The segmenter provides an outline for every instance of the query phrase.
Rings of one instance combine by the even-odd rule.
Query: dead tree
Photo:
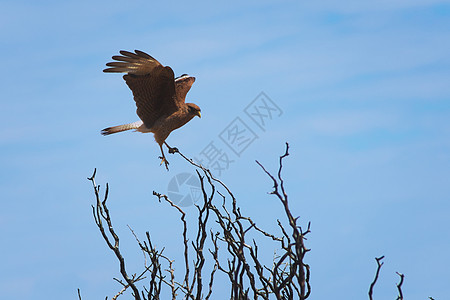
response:
[[[202,201],[197,206],[197,223],[193,226],[195,238],[190,243],[188,235],[191,225],[186,220],[186,213],[165,195],[157,192],[153,192],[160,202],[165,202],[179,212],[183,230],[183,263],[172,260],[164,254],[164,248],[157,249],[152,242],[149,230],[142,241],[134,231],[130,229],[146,258],[143,269],[138,273],[131,274],[126,267],[125,261],[119,246],[119,236],[116,234],[107,204],[109,188],[107,183],[104,195],[100,195],[100,186],[95,183],[96,169],[88,180],[92,182],[97,203],[92,206],[94,220],[104,240],[117,259],[122,279],[115,279],[122,287],[112,298],[116,299],[126,292],[130,292],[134,299],[167,299],[170,293],[172,299],[209,299],[213,293],[215,279],[220,273],[227,278],[231,299],[306,299],[310,294],[310,269],[304,260],[308,250],[304,243],[306,235],[310,233],[310,223],[304,231],[297,223],[298,219],[290,211],[288,197],[282,176],[283,162],[289,154],[289,146],[286,142],[285,152],[279,159],[279,168],[275,177],[261,163],[256,162],[273,182],[273,188],[270,193],[281,203],[288,225],[283,225],[283,221],[277,220],[279,233],[272,233],[258,226],[249,215],[244,214],[238,204],[238,200],[224,183],[213,175],[210,170],[196,163],[178,151],[176,152],[194,167],[201,183]],[[271,263],[262,261],[258,244],[259,239],[267,239],[277,244],[278,252]],[[183,265],[184,271],[182,278],[176,278],[174,263]]]
[[[182,252],[183,262],[176,262],[165,255],[164,250],[155,248],[149,230],[145,234],[145,238],[141,241],[136,233],[130,229],[145,257],[143,269],[136,273],[131,273],[127,270],[125,261],[119,246],[119,237],[115,230],[107,204],[109,188],[107,183],[103,197],[100,193],[100,186],[95,182],[96,169],[89,179],[92,183],[97,203],[91,207],[95,222],[107,245],[114,254],[118,261],[121,279],[114,278],[122,287],[111,299],[116,299],[128,291],[135,300],[166,299],[170,296],[174,300],[180,296],[184,299],[210,299],[213,293],[215,280],[221,273],[227,280],[231,299],[307,299],[311,293],[309,265],[305,263],[305,256],[310,250],[305,247],[305,238],[310,232],[310,222],[304,231],[297,223],[299,217],[294,217],[290,209],[282,175],[283,163],[289,152],[289,146],[286,142],[285,153],[279,157],[279,169],[274,177],[260,162],[256,162],[274,184],[271,193],[281,203],[288,225],[283,225],[282,221],[276,219],[279,233],[272,233],[259,227],[250,217],[242,212],[237,199],[226,185],[212,174],[210,170],[198,164],[177,150],[175,152],[194,167],[201,184],[202,198],[199,205],[195,205],[197,209],[197,224],[188,224],[185,212],[165,195],[154,191],[153,195],[161,202],[167,203],[179,213],[182,226],[183,247]],[[262,239],[267,239],[275,244],[278,249],[278,253],[270,264],[262,260],[258,246]],[[368,292],[369,300],[373,300],[373,292],[381,271],[383,256],[376,258],[377,266],[375,275]],[[398,293],[397,300],[404,300],[402,288],[405,275],[397,272],[400,280],[397,286]],[[175,263],[183,265],[184,273],[180,278],[175,275]],[[194,228],[192,242],[190,242],[188,226]],[[81,294],[78,288],[78,298],[81,300]]]

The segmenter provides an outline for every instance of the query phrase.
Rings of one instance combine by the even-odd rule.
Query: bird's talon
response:
[[[161,165],[164,163],[167,170],[169,170],[168,165],[169,167],[169,163],[165,157],[159,156],[159,160],[160,158],[161,160],[160,166]]]
[[[174,147],[173,148],[169,148],[168,152],[171,154],[178,153],[179,152],[178,148]]]

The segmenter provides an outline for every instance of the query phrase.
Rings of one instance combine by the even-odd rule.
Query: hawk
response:
[[[109,68],[104,69],[103,72],[110,73],[126,73],[123,78],[128,86],[132,91],[137,108],[137,114],[141,121],[106,128],[101,131],[102,135],[107,135],[128,130],[134,129],[139,132],[146,133],[150,132],[154,134],[155,141],[159,144],[162,156],[160,156],[161,162],[168,169],[168,162],[165,157],[162,145],[165,144],[168,148],[170,153],[174,153],[177,148],[171,148],[165,141],[172,131],[183,126],[196,116],[201,117],[201,110],[196,104],[190,103],[185,103],[185,99],[186,95],[195,81],[195,77],[184,74],[179,77],[175,78],[173,70],[168,66],[161,65],[155,58],[144,52],[137,50],[134,53],[122,50],[118,56],[111,56],[115,62],[110,62],[106,64]]]

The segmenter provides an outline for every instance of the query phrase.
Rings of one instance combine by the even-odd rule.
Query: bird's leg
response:
[[[168,151],[171,155],[172,154],[179,152],[178,148],[174,147],[173,148],[169,146],[165,141],[164,144],[168,147]]]
[[[165,157],[164,152],[162,147],[162,143],[160,146],[160,147],[162,155],[163,156],[158,157],[161,159],[161,164],[159,165],[162,165],[164,163],[167,170],[169,170],[168,166],[169,164],[169,163]]]

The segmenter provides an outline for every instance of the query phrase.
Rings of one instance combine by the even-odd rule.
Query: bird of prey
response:
[[[165,144],[168,148],[170,153],[176,152],[176,148],[171,148],[165,141],[172,131],[183,126],[195,116],[201,117],[200,109],[196,104],[190,103],[185,103],[185,98],[196,78],[185,74],[175,79],[173,70],[168,66],[163,66],[154,58],[148,54],[135,49],[135,53],[124,51],[120,51],[120,55],[111,57],[116,62],[110,62],[106,64],[109,68],[104,69],[103,72],[110,73],[126,73],[123,78],[128,86],[132,91],[137,108],[137,115],[142,120],[135,122],[106,128],[101,131],[102,135],[107,135],[123,131],[134,129],[139,132],[145,133],[152,132],[156,141],[159,145],[161,150],[161,166],[163,162],[168,170],[168,163],[161,145]]]

